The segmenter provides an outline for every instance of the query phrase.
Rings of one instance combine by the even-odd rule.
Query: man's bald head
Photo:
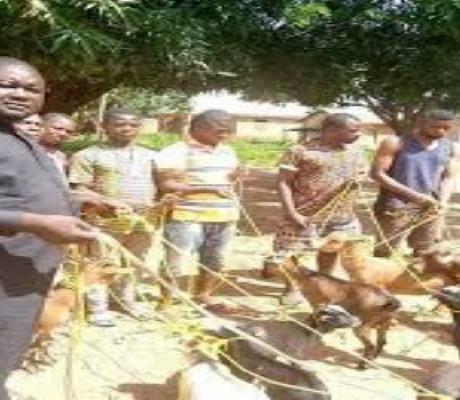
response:
[[[38,70],[30,64],[22,60],[10,57],[2,56],[0,56],[0,70],[5,67],[10,68],[10,67],[21,68],[39,76],[43,79],[42,76]]]
[[[0,120],[4,122],[12,122],[21,120],[26,117],[39,111],[43,105],[45,88],[45,83],[41,74],[31,65],[21,60],[9,57],[0,57]]]

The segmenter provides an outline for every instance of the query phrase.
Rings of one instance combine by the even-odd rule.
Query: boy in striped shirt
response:
[[[192,254],[198,253],[200,268],[197,284],[197,300],[215,310],[225,309],[224,305],[213,303],[210,294],[216,280],[214,272],[220,271],[224,262],[224,255],[239,216],[238,203],[232,186],[238,171],[238,161],[234,150],[229,146],[221,143],[234,134],[234,120],[228,113],[218,110],[209,110],[195,116],[191,121],[189,138],[163,149],[157,156],[155,161],[160,191],[164,193],[175,193],[181,198],[173,207],[164,229],[166,260],[169,280],[185,274],[185,269]],[[166,289],[164,299],[166,303],[170,294]]]

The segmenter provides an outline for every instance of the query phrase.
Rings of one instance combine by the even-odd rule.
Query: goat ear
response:
[[[284,262],[284,266],[288,269],[297,269],[299,265],[299,261],[298,256],[294,255],[291,255],[287,257]]]
[[[290,259],[292,263],[296,266],[297,266],[301,263],[300,262],[299,260],[301,258],[297,255],[294,254],[290,256]]]

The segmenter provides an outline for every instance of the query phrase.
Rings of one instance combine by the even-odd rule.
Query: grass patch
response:
[[[251,141],[239,139],[235,139],[230,144],[235,150],[242,164],[251,166],[264,167],[275,167],[280,156],[292,143],[287,141],[271,142],[267,142]],[[164,133],[162,134],[145,134],[139,137],[138,143],[148,148],[158,151],[180,140],[180,136],[173,134]],[[100,142],[96,135],[81,135],[66,143],[63,150],[68,153],[73,153]]]

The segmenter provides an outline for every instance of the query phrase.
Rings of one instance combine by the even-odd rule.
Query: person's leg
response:
[[[434,243],[441,241],[443,237],[443,225],[444,227],[443,217],[438,217],[423,224],[419,226],[414,228],[409,235],[408,239],[408,243],[412,250],[415,257],[419,256],[425,251]]]
[[[321,232],[321,237],[325,237],[335,232],[342,232],[351,236],[356,235],[360,235],[362,232],[362,227],[359,219],[355,216],[350,216],[350,219],[345,221],[337,221],[331,220],[324,228],[323,232]],[[316,255],[316,264],[318,268],[318,271],[323,273],[337,277],[343,277],[343,271],[339,270],[340,262],[340,258],[338,253],[322,252],[324,251],[319,250]]]
[[[300,255],[311,252],[314,240],[318,237],[317,231],[317,227],[314,223],[304,227],[295,224],[288,218],[284,217],[282,221],[278,227],[276,232],[273,246],[275,255],[273,258],[282,262],[287,255],[292,254]],[[301,293],[297,288],[293,286],[289,280],[285,279],[285,288],[283,296],[281,298],[281,302],[286,305],[293,305],[301,303],[305,300],[304,299]]]
[[[9,400],[9,396],[5,388],[6,381],[10,373],[15,369],[19,367],[34,333],[36,322],[43,306],[44,296],[35,293],[22,296],[7,298],[0,298],[0,400]]]
[[[165,224],[164,230],[165,263],[162,269],[161,274],[162,278],[167,281],[169,285],[178,286],[177,278],[188,274],[187,268],[191,263],[192,257],[202,243],[202,235],[201,224],[197,223],[178,221],[172,221]],[[159,304],[160,309],[165,308],[171,304],[173,300],[173,292],[163,285],[160,285],[162,299]]]
[[[204,240],[199,251],[199,258],[200,268],[197,285],[196,296],[197,300],[205,304],[212,304],[211,294],[215,286],[219,281],[218,277],[215,273],[221,271],[225,263],[225,257],[231,239],[233,235],[235,226],[234,223],[202,223]]]
[[[125,311],[138,318],[145,318],[149,316],[148,310],[144,307],[136,302],[137,298],[137,284],[143,275],[144,272],[138,265],[136,269],[132,274],[128,274],[121,276],[118,280],[118,290],[123,307]],[[121,241],[125,248],[129,250],[134,255],[144,262],[145,262],[153,242],[153,234],[145,231],[134,231],[128,235],[124,235]]]
[[[88,322],[94,326],[103,327],[113,327],[115,324],[113,317],[109,310],[109,292],[107,282],[94,282],[85,286],[85,292]],[[87,255],[90,259],[97,260],[101,259],[100,249],[98,243],[92,243],[87,246]]]
[[[410,217],[403,209],[386,209],[376,206],[374,209],[374,214],[377,224],[376,231],[377,243],[374,249],[374,255],[377,257],[389,257],[392,253],[392,251],[399,248],[407,235],[401,233],[407,228]]]

